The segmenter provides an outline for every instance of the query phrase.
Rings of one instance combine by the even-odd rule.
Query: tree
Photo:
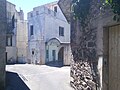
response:
[[[71,71],[71,76],[76,80],[77,77],[75,73],[77,73],[78,76],[80,76],[79,82],[79,86],[78,83],[76,86],[78,90],[81,90],[87,88],[89,90],[97,90],[94,88],[95,84],[97,88],[98,87],[100,86],[100,77],[99,75],[97,66],[98,64],[97,58],[98,58],[97,54],[96,45],[96,35],[95,30],[91,30],[91,22],[90,22],[94,17],[93,18],[94,13],[92,12],[93,7],[95,7],[97,7],[97,12],[100,13],[108,7],[111,8],[111,9],[114,14],[114,15],[113,19],[118,22],[120,21],[120,0],[73,0],[72,3],[72,7],[73,17],[71,21],[71,46],[74,62],[75,62],[73,66],[72,65],[73,69]],[[86,77],[85,73],[89,74],[91,78],[90,77],[86,83]],[[71,83],[76,84],[76,81],[71,82]],[[84,82],[84,85],[81,83]],[[88,86],[89,87],[84,87],[84,86]],[[80,73],[77,72],[79,71]],[[92,4],[93,6],[92,8]],[[90,70],[89,68],[90,66]],[[97,6],[94,6],[95,5]]]
[[[75,18],[76,18],[80,19],[81,23],[83,23],[87,17],[89,13],[90,9],[90,6],[91,0],[74,0],[72,1],[73,5],[73,10]],[[120,0],[97,0],[98,4],[100,4],[99,8],[100,6],[100,9],[106,6],[110,6],[114,14],[115,14],[113,19],[117,21],[120,21]]]

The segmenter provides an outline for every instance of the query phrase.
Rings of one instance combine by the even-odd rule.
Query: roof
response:
[[[58,3],[58,1],[53,1],[55,2],[52,2],[41,5],[38,6],[33,8],[33,10],[36,8],[43,7],[41,6],[53,5]]]
[[[8,5],[9,4],[10,4],[14,6],[15,8],[16,6],[16,5],[8,1],[6,1]]]

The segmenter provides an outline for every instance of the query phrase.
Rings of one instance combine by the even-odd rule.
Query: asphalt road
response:
[[[21,64],[17,64],[13,65],[7,65],[6,67],[6,71],[7,71],[6,75],[7,79],[6,77],[7,85],[6,90],[75,90],[71,87],[70,86],[70,68],[69,66],[59,67],[54,67],[43,65],[37,65]]]

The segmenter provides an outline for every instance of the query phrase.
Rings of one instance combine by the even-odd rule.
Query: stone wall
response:
[[[87,27],[83,30],[82,28],[81,30],[81,26],[79,20],[73,21],[75,20],[72,20],[71,25],[71,47],[73,56],[73,60],[71,64],[71,75],[72,79],[71,82],[71,86],[75,88],[75,90],[96,90],[97,86],[98,88],[99,82],[97,81],[99,81],[97,65],[98,65],[97,56],[97,48],[96,44],[97,31],[96,27],[95,27],[91,25],[85,26]]]
[[[0,0],[0,90],[4,90],[5,88],[5,49],[6,45],[5,47],[6,41],[6,0]]]
[[[108,50],[107,52],[108,44],[108,30],[105,30],[107,27],[115,25],[120,23],[113,21],[113,17],[114,15],[111,11],[110,7],[101,7],[100,9],[100,4],[102,4],[97,2],[100,0],[92,0],[90,11],[89,15],[87,21],[88,19],[89,25],[88,23],[86,27],[83,31],[79,20],[74,20],[72,15],[71,17],[70,24],[71,22],[71,46],[73,57],[71,65],[71,73],[70,71],[71,77],[71,83],[70,81],[71,86],[75,88],[75,90],[109,90],[109,85],[108,87],[109,79],[108,81],[109,73],[109,67],[108,62],[109,64],[108,57]],[[63,3],[58,5],[60,5],[63,12],[66,16],[68,20],[68,22],[70,17],[67,15],[70,14],[68,11],[66,15],[66,12],[64,11],[68,10],[66,5],[64,7],[61,5],[65,5],[68,3],[64,2],[69,0],[60,0],[59,2]],[[72,12],[70,13],[72,14]]]
[[[89,63],[85,61],[81,62],[83,61],[79,62],[78,61],[76,62],[72,61],[71,69],[70,76],[71,74],[71,78],[72,78],[70,83],[72,87],[76,90],[96,90],[96,82],[95,84],[94,79],[92,75],[93,74],[92,71],[91,67]]]
[[[71,75],[72,79],[71,80],[71,86],[75,88],[77,90],[102,90],[103,88],[104,80],[105,82],[106,78],[102,79],[105,76],[101,73],[103,73],[104,54],[103,45],[103,28],[108,25],[113,25],[113,22],[115,25],[115,23],[112,19],[113,13],[111,13],[110,8],[104,9],[102,7],[101,11],[98,6],[97,8],[97,2],[96,2],[93,0],[94,2],[91,3],[90,13],[87,19],[86,18],[86,22],[88,22],[84,29],[82,27],[79,20],[77,20],[71,19],[71,45],[73,57],[73,61],[74,60],[71,65]],[[106,73],[108,73],[107,71]]]

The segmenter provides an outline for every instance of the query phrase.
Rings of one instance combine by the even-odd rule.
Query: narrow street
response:
[[[7,65],[6,67],[7,75],[6,73],[7,81],[7,90],[73,90],[73,88],[71,88],[69,82],[70,84],[70,68],[69,66],[59,67],[54,67],[43,65],[37,65],[21,64],[16,64],[14,65]]]

